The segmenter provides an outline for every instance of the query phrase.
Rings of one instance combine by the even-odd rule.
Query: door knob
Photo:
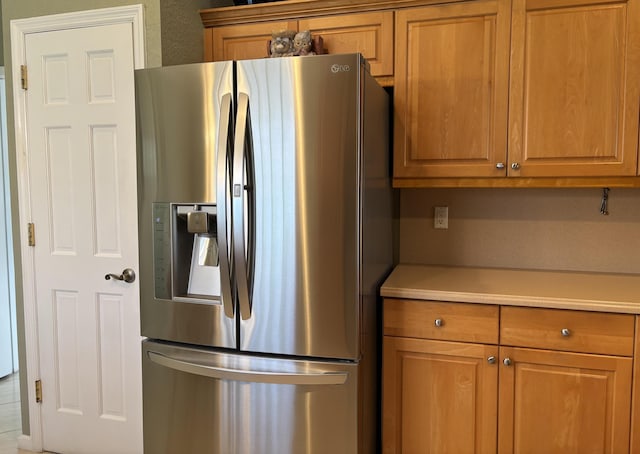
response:
[[[127,268],[123,270],[122,274],[119,275],[111,273],[105,275],[105,280],[116,279],[114,280],[119,280],[123,281],[127,283],[131,283],[135,281],[136,277],[135,273],[132,269],[128,268]]]

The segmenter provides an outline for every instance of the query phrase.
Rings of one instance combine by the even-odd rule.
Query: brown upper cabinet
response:
[[[372,75],[377,76],[393,76],[393,13],[389,11],[374,13],[352,14],[340,16],[310,18],[298,20],[298,30],[310,30],[312,34],[322,36],[324,43],[324,47],[328,52],[333,54],[359,52],[369,61]]]
[[[331,0],[293,0],[240,7],[228,7],[200,11],[205,28],[205,61],[266,57],[271,31],[284,28],[296,30],[308,29],[323,38],[328,53],[360,52],[370,61],[372,73],[383,86],[394,86],[394,187],[442,186],[640,186],[638,148],[640,105],[640,0]]]
[[[250,59],[263,58],[269,56],[268,47],[268,42],[271,38],[272,31],[283,29],[297,30],[297,21],[275,21],[273,22],[257,23],[226,26],[208,29],[208,33],[210,41],[205,43],[205,49],[210,49],[209,53],[205,57],[206,61],[243,60]]]
[[[510,8],[510,1],[481,0],[472,2],[404,9],[396,12],[396,56],[394,97],[395,113],[394,136],[394,176],[402,178],[439,177],[488,177],[503,176],[507,153],[506,134],[507,123]]]
[[[393,76],[393,11],[377,12],[301,18],[297,20],[283,20],[212,27],[205,31],[205,61],[260,58],[268,56],[267,43],[271,38],[271,31],[285,29],[300,31],[309,30],[315,36],[322,36],[325,51],[332,54],[359,52],[369,61],[372,75],[389,77]]]
[[[395,179],[446,177],[609,177],[636,176],[638,166],[638,118],[640,107],[640,0],[512,0],[476,1],[447,6],[435,5],[398,11],[396,18],[396,106],[394,175]]]
[[[510,176],[631,176],[637,174],[638,118],[640,98],[640,4],[638,0],[617,1],[605,0],[514,0],[512,19],[508,158]]]

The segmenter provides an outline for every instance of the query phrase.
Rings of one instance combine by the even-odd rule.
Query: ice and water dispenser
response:
[[[220,303],[220,277],[216,214],[216,205],[198,204],[153,203],[154,239],[154,270],[156,298],[205,303]]]

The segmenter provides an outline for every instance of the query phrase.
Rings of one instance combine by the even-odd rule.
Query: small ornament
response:
[[[294,55],[302,56],[309,55],[315,55],[316,53],[313,49],[313,42],[311,36],[310,30],[305,30],[296,34],[293,41],[294,47]]]
[[[270,42],[270,57],[281,57],[294,55],[294,38],[297,32],[288,30],[280,30],[272,32],[272,39]]]
[[[312,36],[309,30],[306,30],[298,32],[290,30],[278,30],[272,32],[272,39],[267,42],[267,50],[269,57],[304,56],[309,55],[324,54],[323,39],[319,36]]]

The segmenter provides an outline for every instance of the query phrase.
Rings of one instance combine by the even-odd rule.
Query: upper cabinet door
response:
[[[393,76],[393,11],[379,12],[300,19],[298,23],[299,30],[310,30],[314,36],[322,36],[325,48],[329,54],[335,54],[359,52],[370,62],[371,74],[375,76]]]
[[[268,22],[239,25],[224,26],[211,29],[210,34],[205,32],[205,55],[209,57],[207,50],[211,48],[211,53],[210,58],[205,58],[209,61],[243,60],[269,57],[268,43],[272,36],[272,32],[285,29],[292,30],[297,30],[297,21],[274,21]],[[208,43],[208,39],[212,40]]]
[[[494,177],[505,176],[507,128],[510,0],[481,0],[456,4],[431,6],[399,10],[396,14],[396,34],[394,154],[394,178],[433,177]]]
[[[510,81],[509,146],[510,176],[614,176],[635,175],[637,167],[638,123],[640,86],[640,0],[514,0],[512,24],[512,52]]]

